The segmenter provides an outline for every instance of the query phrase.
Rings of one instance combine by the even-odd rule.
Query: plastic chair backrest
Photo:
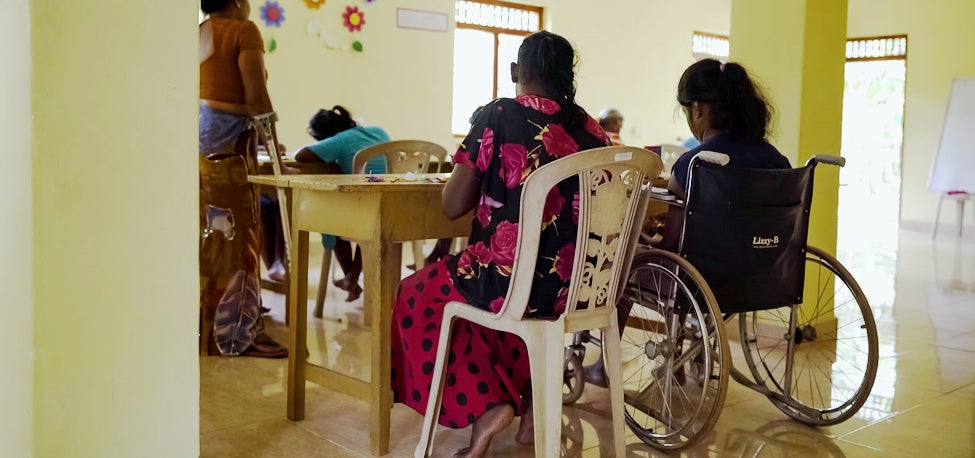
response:
[[[567,156],[540,167],[529,175],[522,190],[518,239],[510,285],[504,304],[496,316],[500,319],[521,320],[528,305],[537,259],[543,211],[550,190],[559,183],[574,176],[579,180],[578,227],[573,267],[566,300],[565,314],[570,314],[579,309],[614,305],[624,285],[649,197],[652,179],[659,175],[663,164],[658,156],[642,148],[619,146],[592,149]]]
[[[386,173],[427,173],[430,162],[430,157],[446,158],[446,150],[441,146],[435,143],[419,140],[398,140],[375,145],[361,150],[353,157],[353,172],[359,174],[365,173],[365,166],[372,159],[378,156],[386,156]]]
[[[713,292],[722,311],[728,313],[773,308],[802,302],[807,236],[812,197],[814,165],[791,169],[756,169],[719,166],[696,158],[691,161],[683,230],[678,252],[702,274]]]

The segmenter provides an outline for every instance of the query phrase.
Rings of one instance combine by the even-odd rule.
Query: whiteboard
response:
[[[975,77],[954,78],[939,147],[933,163],[928,185],[929,190],[940,193],[957,190],[975,193],[975,141],[973,141],[972,131],[975,127]]]

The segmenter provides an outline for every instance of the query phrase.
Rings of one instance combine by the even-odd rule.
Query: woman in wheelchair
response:
[[[498,312],[509,286],[518,231],[520,197],[526,177],[539,167],[580,150],[610,146],[604,130],[575,103],[574,52],[567,39],[544,31],[526,37],[519,50],[517,63],[510,66],[518,97],[497,99],[478,111],[469,134],[454,156],[455,167],[442,196],[445,214],[455,219],[474,211],[468,249],[426,266],[401,282],[392,313],[391,348],[393,399],[423,414],[427,407],[445,304],[451,301],[461,301],[485,310]],[[457,322],[450,344],[439,424],[452,428],[463,428],[473,424],[470,446],[458,451],[456,456],[477,457],[485,454],[493,436],[512,422],[515,415],[523,415],[515,439],[521,443],[533,443],[530,373],[527,349],[521,338],[462,321]],[[541,234],[537,275],[531,295],[538,308],[529,312],[529,316],[556,316],[564,310],[568,280],[572,255],[577,229],[573,216],[573,201],[579,190],[577,181],[569,180],[552,189],[545,210],[548,224]]]
[[[734,62],[722,63],[713,59],[704,59],[693,64],[684,71],[678,83],[677,100],[684,112],[690,131],[701,144],[683,154],[674,164],[668,186],[669,190],[681,199],[685,199],[689,164],[693,157],[703,151],[712,151],[729,155],[728,166],[764,169],[791,169],[790,161],[767,141],[772,108],[758,86],[752,81],[744,67]],[[677,242],[683,221],[683,211],[677,207],[670,207],[665,222],[663,240],[654,247],[676,252]],[[597,362],[586,368],[586,382],[599,386],[606,387],[606,380],[601,357]],[[620,325],[621,330],[630,309],[619,307]]]
[[[685,70],[678,84],[677,101],[682,107],[692,134],[702,144],[683,154],[674,164],[668,188],[681,199],[685,196],[689,164],[692,158],[701,151],[712,151],[728,155],[730,160],[728,166],[767,169],[792,168],[788,159],[766,140],[768,134],[772,110],[760,88],[754,84],[744,67],[734,62],[722,63],[713,59],[705,59],[695,63]]]

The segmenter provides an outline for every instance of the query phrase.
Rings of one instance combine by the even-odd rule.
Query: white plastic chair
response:
[[[518,241],[509,289],[501,310],[496,314],[459,302],[449,302],[445,307],[430,394],[419,442],[415,450],[415,457],[431,456],[433,449],[433,439],[442,401],[446,356],[454,320],[460,318],[494,329],[515,334],[526,342],[531,370],[536,457],[558,457],[560,451],[564,334],[599,328],[604,334],[603,349],[611,396],[614,443],[617,456],[624,456],[624,418],[619,336],[615,304],[623,288],[647,204],[652,180],[662,169],[660,157],[644,149],[623,146],[594,149],[561,158],[534,171],[525,182],[521,199]],[[535,270],[543,210],[549,190],[561,181],[577,175],[580,183],[579,228],[574,262],[565,312],[555,319],[538,319],[524,318]]]
[[[366,173],[365,167],[370,160],[378,156],[385,156],[387,165],[386,169],[388,173],[404,174],[408,172],[417,173],[427,173],[431,156],[438,159],[438,172],[446,165],[447,151],[441,146],[435,143],[421,140],[400,140],[382,143],[362,149],[353,158],[353,171],[357,174]],[[322,319],[324,303],[331,277],[330,271],[332,256],[331,249],[324,249],[317,296],[313,316]],[[412,246],[414,261],[418,268],[422,268],[423,252],[423,241],[413,241]]]

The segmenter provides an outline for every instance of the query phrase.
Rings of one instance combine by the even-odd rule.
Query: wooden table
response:
[[[281,159],[283,165],[299,169],[304,174],[342,174],[340,167],[335,163],[329,162],[298,162],[290,157],[285,157]],[[269,290],[284,295],[288,294],[288,285],[285,283],[269,279],[271,278],[261,277],[261,288]],[[270,158],[265,155],[258,155],[258,164],[257,175],[273,175],[273,170]],[[276,196],[275,187],[267,185],[258,185],[259,192],[273,196]],[[290,196],[290,189],[286,189],[286,195]]]
[[[322,386],[370,402],[370,451],[377,456],[388,453],[392,392],[390,386],[390,359],[391,309],[401,272],[402,241],[447,238],[469,235],[470,217],[466,216],[453,221],[448,220],[441,210],[441,194],[445,183],[389,181],[402,175],[383,175],[385,182],[367,182],[364,175],[294,175],[276,176],[250,176],[250,181],[258,184],[291,188],[292,259],[293,264],[288,301],[290,324],[287,394],[288,398],[287,417],[292,420],[304,419],[305,379]],[[307,318],[308,232],[329,233],[357,241],[361,247],[364,265],[364,320],[371,325],[371,355],[370,382],[362,381],[306,361]],[[446,178],[448,174],[422,174],[418,178]]]

